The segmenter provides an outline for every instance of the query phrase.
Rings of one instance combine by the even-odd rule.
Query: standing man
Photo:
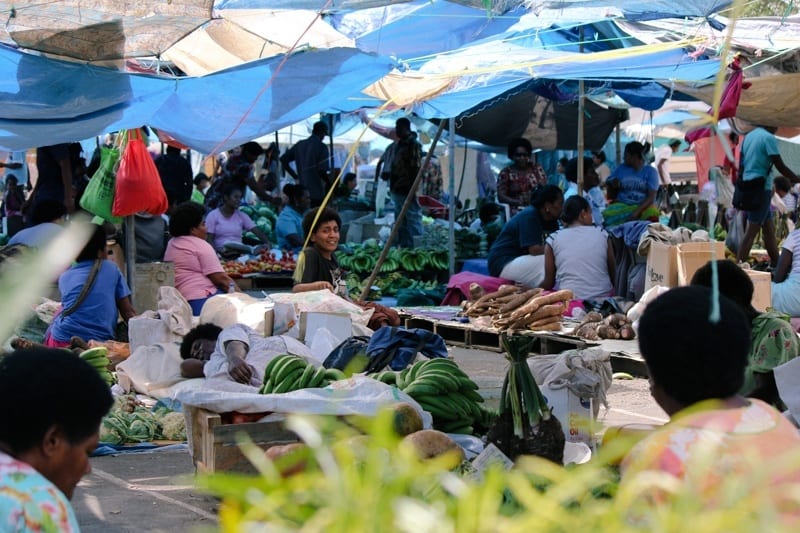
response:
[[[658,173],[660,186],[659,188],[657,205],[663,204],[668,205],[669,197],[672,193],[671,188],[671,178],[669,169],[671,156],[676,152],[681,144],[681,140],[673,139],[667,144],[660,147],[656,152],[655,160],[654,164]]]
[[[308,138],[298,142],[283,154],[280,159],[283,170],[292,176],[296,182],[302,185],[309,191],[311,200],[311,207],[316,207],[321,205],[330,185],[329,170],[329,151],[323,140],[328,134],[328,127],[325,122],[319,121],[313,125],[312,135]],[[290,167],[290,162],[294,162],[296,166],[296,171]]]
[[[220,206],[222,202],[222,191],[229,185],[234,185],[244,192],[248,186],[262,201],[268,202],[270,198],[264,189],[263,185],[256,180],[254,174],[254,164],[260,155],[264,153],[264,149],[254,140],[241,145],[239,154],[229,156],[225,162],[222,175],[214,180],[206,193],[205,202],[206,207],[211,210]]]
[[[750,211],[745,211],[747,215],[747,224],[744,236],[737,252],[737,261],[742,262],[748,259],[752,245],[758,232],[763,228],[763,240],[772,265],[776,265],[778,260],[778,250],[774,223],[771,211],[771,200],[773,193],[772,165],[793,183],[800,182],[795,173],[786,166],[779,153],[776,139],[774,135],[776,127],[758,126],[745,135],[741,149],[739,167],[739,179],[745,181],[761,178],[765,178],[764,187],[758,208]]]
[[[193,173],[191,165],[187,159],[181,155],[181,149],[171,145],[167,145],[165,154],[159,156],[155,161],[164,190],[168,197],[174,200],[174,203],[182,203],[191,199],[193,187]]]
[[[37,148],[36,161],[38,176],[32,195],[32,207],[35,207],[37,203],[45,199],[52,199],[63,202],[68,214],[73,213],[75,208],[74,195],[72,179],[72,167],[68,142]]]
[[[391,195],[393,200],[395,213],[395,220],[399,220],[399,215],[407,197],[413,194],[413,199],[404,219],[400,222],[397,246],[408,248],[413,248],[413,237],[423,234],[421,209],[416,196],[416,191],[411,188],[420,169],[421,163],[421,146],[417,139],[417,134],[411,131],[409,118],[402,117],[397,120],[395,126],[397,140],[387,147],[387,152],[391,151],[391,158],[385,158],[382,179],[388,177]]]

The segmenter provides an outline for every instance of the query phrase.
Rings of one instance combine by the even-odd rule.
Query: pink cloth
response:
[[[192,300],[205,298],[217,292],[217,288],[207,276],[224,271],[213,247],[206,241],[194,236],[179,236],[169,240],[163,260],[174,263],[175,277],[175,288],[188,300]]]
[[[206,217],[206,224],[208,233],[214,235],[214,240],[213,245],[215,249],[221,249],[224,243],[230,241],[242,243],[242,232],[252,229],[255,225],[251,218],[237,209],[229,219],[223,215],[218,208],[211,211]]]
[[[447,285],[448,289],[441,305],[457,305],[464,300],[468,298],[470,284],[474,282],[481,286],[487,293],[496,291],[501,285],[505,284],[514,285],[515,282],[501,278],[493,277],[471,272],[464,271],[453,275],[450,279]]]
[[[703,186],[707,183],[710,169],[715,166],[723,166],[726,161],[726,155],[725,150],[721,143],[724,142],[730,146],[727,136],[722,140],[716,135],[700,139],[694,142],[693,147],[697,171],[697,180],[698,190],[702,190]],[[734,157],[738,159],[738,147],[731,147]]]

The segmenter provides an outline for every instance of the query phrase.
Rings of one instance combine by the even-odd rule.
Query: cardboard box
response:
[[[724,259],[725,246],[723,242],[714,241],[712,242],[689,242],[676,245],[669,245],[664,243],[652,242],[649,249],[646,266],[644,292],[658,285],[670,288],[682,285],[687,285],[698,268],[710,260],[712,256],[712,249],[716,249],[716,259]]]
[[[676,256],[677,261],[678,285],[681,286],[689,285],[693,276],[697,270],[713,259],[725,259],[725,246],[723,242],[717,241],[710,242],[693,242],[678,244]]]
[[[596,421],[591,398],[580,398],[567,388],[551,389],[544,387],[542,391],[553,413],[561,423],[567,442],[582,442],[593,447]]]
[[[316,332],[322,328],[327,329],[337,340],[337,344],[352,336],[352,320],[348,314],[317,312],[301,312],[299,320],[299,332],[300,338],[309,346]]]
[[[747,269],[745,271],[752,280],[754,287],[754,291],[752,300],[752,304],[755,309],[762,312],[767,310],[772,305],[771,298],[771,284],[772,278],[770,273]]]

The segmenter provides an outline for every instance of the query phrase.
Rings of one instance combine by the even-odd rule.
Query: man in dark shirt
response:
[[[166,153],[160,156],[155,160],[155,164],[158,170],[164,190],[168,197],[174,199],[175,203],[182,203],[189,200],[192,194],[193,182],[193,173],[191,165],[187,159],[181,155],[181,149],[167,144]]]
[[[214,181],[206,194],[205,204],[208,209],[216,209],[221,203],[223,190],[229,184],[235,185],[244,192],[248,186],[263,202],[270,202],[272,197],[265,191],[263,183],[259,183],[254,176],[254,169],[253,165],[264,150],[257,142],[251,141],[241,145],[240,154],[229,157],[224,166],[223,174]]]
[[[312,134],[309,138],[300,141],[286,151],[280,158],[283,170],[309,191],[311,199],[311,207],[320,206],[330,185],[329,170],[329,151],[323,140],[328,134],[328,125],[320,120],[313,125]],[[291,161],[296,164],[296,172],[290,165]]]
[[[384,177],[388,175],[391,194],[394,205],[395,219],[397,220],[407,197],[413,195],[412,201],[400,226],[397,238],[397,245],[406,248],[414,247],[413,237],[422,235],[423,231],[421,210],[417,197],[417,190],[411,190],[421,166],[421,147],[416,134],[411,131],[409,118],[401,117],[396,121],[395,130],[398,139],[386,150],[392,153],[391,160],[387,163],[388,171],[383,172]]]

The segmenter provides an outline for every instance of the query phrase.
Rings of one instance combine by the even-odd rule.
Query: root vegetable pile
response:
[[[616,313],[604,318],[599,312],[590,312],[584,318],[578,326],[574,329],[573,334],[580,337],[588,340],[611,339],[616,339],[631,340],[635,338],[635,333],[630,321],[626,315],[620,313]]]
[[[516,330],[561,331],[562,314],[567,309],[567,304],[573,297],[572,291],[565,289],[544,294],[541,288],[527,289],[511,285],[501,285],[497,291],[489,293],[484,293],[477,284],[471,284],[470,289],[470,295],[478,297],[472,301],[468,301],[464,303],[463,315],[469,317],[491,317],[492,326],[501,330]]]

